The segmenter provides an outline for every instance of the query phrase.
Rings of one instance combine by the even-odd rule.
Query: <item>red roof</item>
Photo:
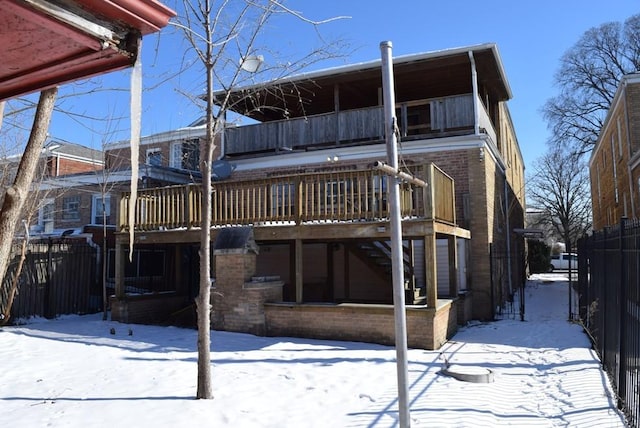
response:
[[[128,67],[135,62],[138,46],[138,36],[156,32],[166,25],[175,12],[154,0],[73,0],[62,3],[49,0],[0,0],[0,101],[80,79]]]

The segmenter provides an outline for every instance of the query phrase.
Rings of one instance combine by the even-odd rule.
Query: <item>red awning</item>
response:
[[[128,67],[135,62],[138,45],[138,36],[156,32],[166,25],[175,12],[154,0],[77,0],[63,3],[44,0],[0,0],[0,101],[80,79]]]

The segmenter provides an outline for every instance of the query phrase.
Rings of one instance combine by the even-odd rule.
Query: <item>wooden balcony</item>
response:
[[[299,150],[309,150],[341,145],[367,144],[384,141],[384,118],[382,105],[368,108],[335,112],[305,117],[226,128],[225,133],[225,154],[231,157]],[[453,96],[397,103],[397,115],[401,140],[432,138],[473,133],[475,128],[475,120],[473,97],[472,93]],[[496,141],[496,134],[489,116],[481,100],[478,99],[479,110],[478,114],[479,130],[488,134]]]
[[[392,179],[377,169],[301,174],[267,178],[258,180],[214,182],[212,196],[212,226],[304,224],[352,222],[372,222],[388,219],[389,209],[388,182]],[[200,228],[202,195],[201,186],[196,184],[139,190],[135,210],[135,231],[141,231]],[[455,225],[454,180],[431,163],[414,169],[411,173],[427,183],[426,189],[406,183],[401,184],[401,209],[403,217],[429,219]],[[120,203],[119,227],[121,231],[129,229],[127,213],[130,201],[130,193],[124,193]]]

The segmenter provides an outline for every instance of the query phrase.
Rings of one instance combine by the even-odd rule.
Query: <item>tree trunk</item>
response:
[[[19,262],[9,286],[8,297],[4,307],[0,313],[0,326],[6,325],[10,320],[12,304],[14,299],[17,292],[19,282],[19,278],[21,274],[26,256],[27,247],[29,238],[28,239],[28,232],[23,241],[21,249]]]
[[[22,209],[32,183],[44,143],[46,139],[50,121],[57,93],[57,88],[51,88],[41,92],[30,136],[20,162],[13,185],[6,190],[3,204],[0,213],[0,279],[3,279],[7,271],[10,260],[12,244],[18,221],[22,213]]]
[[[210,344],[211,346],[210,331],[211,308],[210,299],[211,289],[210,278],[210,235],[211,213],[211,182],[210,163],[204,162],[208,165],[202,170],[203,179],[202,188],[202,217],[200,251],[200,276],[199,293],[196,299],[198,336],[198,354],[197,399],[213,399],[211,381]]]
[[[202,202],[200,248],[200,275],[199,294],[196,300],[198,331],[198,373],[197,392],[196,399],[212,399],[210,349],[211,342],[210,335],[211,303],[210,305],[211,285],[210,281],[211,273],[211,254],[210,250],[212,198],[211,193],[212,182],[211,178],[213,157],[215,129],[215,119],[213,115],[213,66],[207,66],[207,95],[208,99],[206,111],[207,117],[207,134],[200,146],[200,167],[202,175]],[[210,45],[207,58],[211,58]]]

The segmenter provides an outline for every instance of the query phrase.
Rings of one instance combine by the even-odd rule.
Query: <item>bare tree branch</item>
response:
[[[265,76],[270,80],[289,75],[318,60],[336,56],[329,49],[338,46],[324,43],[322,47],[316,49],[299,59],[265,67],[255,76],[242,69],[243,59],[264,52],[260,45],[262,34],[274,17],[287,16],[315,27],[343,18],[339,17],[320,21],[311,20],[285,6],[281,0],[183,0],[183,14],[173,24],[176,28],[180,28],[193,54],[198,60],[202,77],[206,82],[206,93],[193,95],[182,89],[177,89],[199,105],[205,104],[207,131],[206,136],[200,143],[200,168],[202,176],[202,217],[200,243],[200,277],[199,292],[196,302],[198,325],[198,378],[196,398],[212,399],[210,360],[210,321],[211,317],[210,290],[211,261],[210,257],[211,193],[211,176],[216,137],[225,127],[226,113],[244,102],[252,109],[260,109],[265,100],[259,98],[260,86],[256,86],[254,90],[248,90],[242,101],[231,96],[233,91],[244,83]],[[293,95],[298,103],[303,99],[301,92]],[[277,93],[277,97],[284,97],[284,93]]]
[[[549,151],[534,163],[534,174],[529,182],[528,195],[529,205],[538,209],[542,212],[539,220],[541,224],[533,226],[547,226],[553,230],[556,239],[562,239],[568,248],[575,248],[578,239],[591,229],[592,218],[588,169],[583,158],[567,149],[552,146]]]
[[[550,144],[569,145],[575,154],[589,152],[596,141],[605,117],[613,99],[622,76],[640,69],[640,14],[628,18],[624,24],[616,22],[606,23],[586,31],[576,44],[565,53],[555,77],[555,82],[560,89],[560,94],[548,100],[542,110],[551,132]]]

